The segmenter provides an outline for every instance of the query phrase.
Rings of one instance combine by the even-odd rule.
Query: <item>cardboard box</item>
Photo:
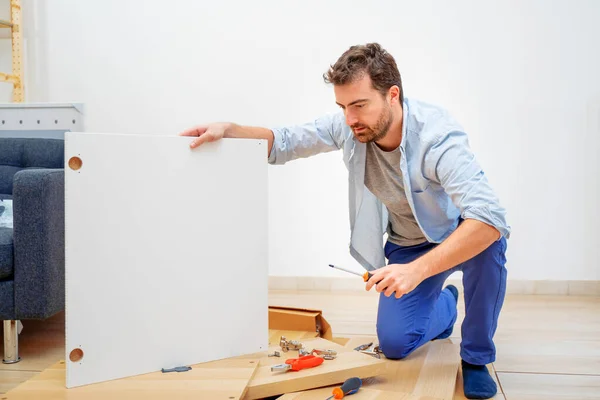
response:
[[[316,310],[286,307],[269,306],[269,329],[276,330],[302,331],[309,332],[318,332],[318,336],[328,340],[332,340],[332,334],[330,325],[323,316],[321,310]]]

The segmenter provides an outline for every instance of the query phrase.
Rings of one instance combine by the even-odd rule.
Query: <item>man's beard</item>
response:
[[[355,129],[366,128],[358,133],[354,132],[360,142],[366,143],[367,142],[375,142],[380,140],[384,138],[389,130],[393,121],[393,116],[391,107],[387,107],[380,115],[377,122],[374,127],[367,126],[360,124],[356,124],[351,127],[354,131]]]

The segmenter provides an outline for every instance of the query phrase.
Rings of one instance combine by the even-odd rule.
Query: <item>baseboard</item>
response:
[[[507,283],[507,294],[540,295],[590,296],[600,296],[600,281],[586,281],[562,280],[558,281],[544,280],[509,280]],[[314,277],[276,276],[269,276],[269,290],[278,290],[307,291],[334,292],[344,292],[365,291],[365,286],[360,278]],[[446,281],[446,284],[455,284],[462,292],[462,283],[461,279],[451,278]]]

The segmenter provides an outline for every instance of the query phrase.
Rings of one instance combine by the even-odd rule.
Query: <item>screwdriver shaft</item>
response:
[[[335,269],[341,270],[349,273],[357,275],[362,277],[363,275],[363,274],[353,271],[340,267],[330,264],[329,265],[329,266]]]

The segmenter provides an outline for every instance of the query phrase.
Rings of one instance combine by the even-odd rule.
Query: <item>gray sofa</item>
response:
[[[0,226],[0,319],[4,321],[4,363],[10,363],[19,361],[18,346],[17,321],[29,319],[46,319],[63,310],[65,305],[65,286],[64,167],[64,141],[59,139],[25,138],[0,138],[0,199],[12,200],[13,227]]]

